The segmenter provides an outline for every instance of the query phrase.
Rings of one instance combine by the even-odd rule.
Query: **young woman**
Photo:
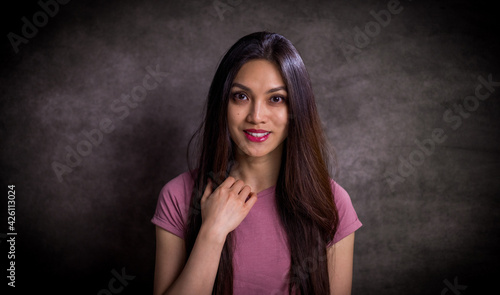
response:
[[[243,37],[232,46],[220,62],[209,90],[205,118],[198,132],[200,140],[197,166],[189,172],[183,173],[166,184],[160,194],[156,211],[152,221],[156,226],[157,245],[154,290],[156,294],[350,294],[352,278],[354,231],[361,226],[347,192],[329,177],[330,158],[315,103],[310,80],[302,60],[294,46],[281,35],[265,32],[258,32]]]

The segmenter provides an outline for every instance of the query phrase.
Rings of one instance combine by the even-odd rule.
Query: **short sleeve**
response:
[[[362,224],[359,219],[353,206],[350,197],[346,191],[338,184],[332,180],[332,190],[334,194],[334,199],[338,212],[339,218],[339,222],[338,227],[333,240],[328,246],[336,243],[349,235],[358,229],[362,226]]]
[[[177,236],[184,239],[185,226],[187,221],[188,212],[192,189],[194,184],[188,172],[180,175],[168,182],[162,189],[159,195],[155,212],[151,222],[156,225]]]

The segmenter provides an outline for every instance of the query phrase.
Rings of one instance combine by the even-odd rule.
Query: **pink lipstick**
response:
[[[243,131],[248,139],[253,142],[264,142],[269,136],[269,135],[271,132],[265,130],[247,129]]]

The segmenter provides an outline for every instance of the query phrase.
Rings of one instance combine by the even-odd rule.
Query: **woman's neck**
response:
[[[256,158],[247,156],[247,155],[239,151],[236,152],[235,159],[235,163],[230,172],[230,175],[243,181],[252,188],[252,191],[257,193],[268,188],[276,185],[280,169],[281,162],[282,146],[279,146],[276,150],[265,156]]]

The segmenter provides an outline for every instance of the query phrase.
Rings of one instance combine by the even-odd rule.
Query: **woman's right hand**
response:
[[[250,186],[244,184],[243,180],[237,180],[230,176],[213,191],[212,186],[212,182],[210,178],[201,200],[202,227],[207,228],[213,234],[224,240],[228,234],[236,228],[244,219],[257,200],[257,194],[251,191]]]

